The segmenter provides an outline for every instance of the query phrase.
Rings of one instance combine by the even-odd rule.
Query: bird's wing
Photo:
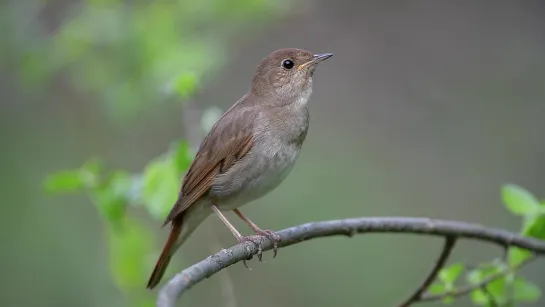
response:
[[[203,141],[189,169],[184,178],[178,198],[174,206],[165,220],[165,225],[181,214],[201,197],[208,192],[213,182],[217,175],[225,172],[236,162],[245,156],[252,148],[254,143],[252,129],[255,117],[255,112],[240,110],[239,108],[238,112],[228,112],[220,118]]]

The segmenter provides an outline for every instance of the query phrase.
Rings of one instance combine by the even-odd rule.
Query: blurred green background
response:
[[[545,197],[545,5],[542,1],[448,2],[364,1],[182,0],[144,1],[99,0],[73,1],[10,0],[0,3],[1,166],[0,263],[0,306],[153,306],[156,292],[144,288],[168,231],[159,227],[177,191],[178,180],[192,155],[185,140],[197,144],[212,120],[245,93],[258,61],[272,50],[289,46],[336,54],[317,70],[310,109],[312,125],[296,168],[277,190],[242,210],[262,227],[280,229],[309,221],[361,216],[421,216],[462,220],[517,231],[522,221],[505,210],[499,192],[504,183],[514,182],[540,197]],[[238,264],[201,283],[181,298],[180,306],[393,306],[410,294],[427,273],[442,245],[440,239],[398,235],[368,235],[315,240],[281,250],[273,261],[267,252],[264,264],[251,261],[252,272]],[[206,220],[178,253],[163,281],[187,266],[236,242],[215,216]],[[474,265],[502,255],[497,247],[463,240],[451,259]],[[64,185],[82,184],[91,189],[65,196],[44,192],[44,182],[50,173],[80,168],[87,160],[84,170],[63,175]],[[536,262],[522,271],[528,279],[545,289],[545,262]],[[454,302],[451,306],[469,306],[468,298]],[[523,306],[542,306],[543,300]],[[234,223],[249,232],[236,217]],[[104,171],[93,172],[101,164]]]

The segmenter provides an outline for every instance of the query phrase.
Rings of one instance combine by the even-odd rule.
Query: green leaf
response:
[[[175,80],[174,85],[175,91],[180,97],[185,99],[193,95],[197,88],[198,82],[198,78],[196,74],[188,72],[186,72],[179,75]]]
[[[464,270],[464,266],[460,263],[455,263],[443,269],[439,273],[439,279],[442,283],[436,283],[429,288],[430,293],[437,294],[441,294],[446,292],[451,291],[455,288],[454,284],[460,275]],[[449,296],[443,299],[443,303],[447,304],[451,304],[455,299]]]
[[[147,208],[151,215],[158,219],[163,219],[171,208],[177,198],[179,190],[180,179],[172,158],[162,158],[151,162],[146,168],[144,172],[143,182],[144,186],[142,197],[143,197],[145,207]]]
[[[145,228],[143,224],[133,219],[124,218],[119,227],[109,227],[109,234],[110,266],[116,283],[122,290],[140,290],[145,283],[149,273],[147,265],[147,257],[153,246],[149,230]]]
[[[59,193],[62,192],[70,192],[79,190],[83,188],[93,188],[97,186],[99,182],[99,176],[102,166],[98,160],[94,159],[90,159],[78,169],[61,171],[48,176],[43,184],[46,191]]]
[[[452,290],[453,290],[453,286],[452,285],[448,286],[441,282],[434,282],[428,289],[428,293],[432,294],[433,295],[443,295]],[[454,300],[454,298],[450,296],[446,296],[442,301],[446,304],[451,304]]]
[[[488,297],[481,289],[477,289],[477,290],[472,291],[470,295],[472,302],[476,305],[487,305],[489,302]]]
[[[477,289],[471,292],[471,299],[475,305],[479,305],[490,306],[491,301],[491,297],[500,305],[504,304],[507,301],[505,279],[499,279],[487,285],[486,290],[488,294],[481,289]]]
[[[505,303],[507,301],[508,297],[507,284],[506,279],[505,277],[501,277],[488,284],[486,288],[487,290],[494,299],[497,302],[501,305]]]
[[[95,188],[91,192],[92,197],[98,208],[100,213],[110,222],[117,223],[122,219],[125,213],[126,207],[132,199],[130,193],[132,193],[133,177],[125,171],[116,171],[110,176],[109,180],[100,186]]]
[[[444,284],[449,285],[453,285],[464,269],[464,266],[460,263],[456,263],[458,264],[453,264],[441,270],[439,274],[439,278],[443,281]]]
[[[525,236],[543,239],[545,239],[545,216],[541,215],[535,216],[527,216],[524,221],[523,226],[523,230],[522,228],[521,234]]]
[[[191,151],[189,145],[188,141],[183,141],[174,145],[173,153],[173,157],[172,157],[174,165],[176,170],[180,176],[188,169],[192,161]]]
[[[505,185],[502,189],[502,199],[508,210],[514,214],[523,216],[536,214],[540,212],[539,202],[537,200],[533,195],[524,189],[518,186],[511,184]]]
[[[58,172],[48,176],[45,181],[44,187],[47,192],[54,193],[69,192],[76,191],[85,187],[81,178],[79,170],[71,170],[69,171],[64,171]]]
[[[524,302],[534,302],[538,300],[541,296],[541,291],[539,287],[533,283],[521,277],[517,277],[513,283],[514,291],[514,297],[515,301]]]
[[[108,187],[99,188],[93,191],[92,195],[95,202],[101,215],[105,218],[110,222],[114,224],[118,222],[123,218],[125,211],[127,203],[127,199],[123,196],[117,195],[115,191],[112,187],[108,186]]]
[[[509,261],[509,265],[512,267],[517,266],[524,261],[530,257],[531,257],[532,253],[526,250],[515,247],[513,247],[509,249],[509,253],[508,257]]]
[[[429,287],[428,292],[431,294],[435,295],[442,294],[445,292],[446,292],[446,288],[444,284],[436,282]]]
[[[475,285],[481,282],[486,278],[490,276],[498,273],[501,272],[501,266],[496,264],[487,263],[478,268],[473,270],[468,273],[466,277],[467,281],[472,285]]]

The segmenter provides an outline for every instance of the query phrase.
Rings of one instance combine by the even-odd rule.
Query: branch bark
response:
[[[545,241],[520,236],[514,233],[499,229],[488,228],[477,224],[471,224],[463,222],[422,218],[396,217],[368,217],[366,218],[353,218],[309,223],[285,229],[276,233],[282,238],[279,247],[285,247],[315,238],[342,235],[351,237],[356,234],[371,233],[398,233],[427,235],[458,239],[462,238],[475,240],[497,244],[503,247],[513,246],[532,251],[536,255],[545,255]],[[257,247],[249,241],[221,251],[189,267],[176,275],[161,288],[157,302],[157,307],[174,307],[177,299],[186,291],[196,284],[222,270],[236,263],[249,258],[258,252]],[[264,238],[263,251],[270,250],[273,244],[270,240]]]

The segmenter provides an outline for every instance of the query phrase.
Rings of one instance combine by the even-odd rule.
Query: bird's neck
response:
[[[252,103],[257,103],[264,106],[273,107],[290,107],[299,108],[306,107],[312,93],[312,80],[309,80],[309,83],[304,88],[295,90],[285,91],[269,91],[265,92],[261,91],[254,91],[250,90],[241,100],[241,104]]]

